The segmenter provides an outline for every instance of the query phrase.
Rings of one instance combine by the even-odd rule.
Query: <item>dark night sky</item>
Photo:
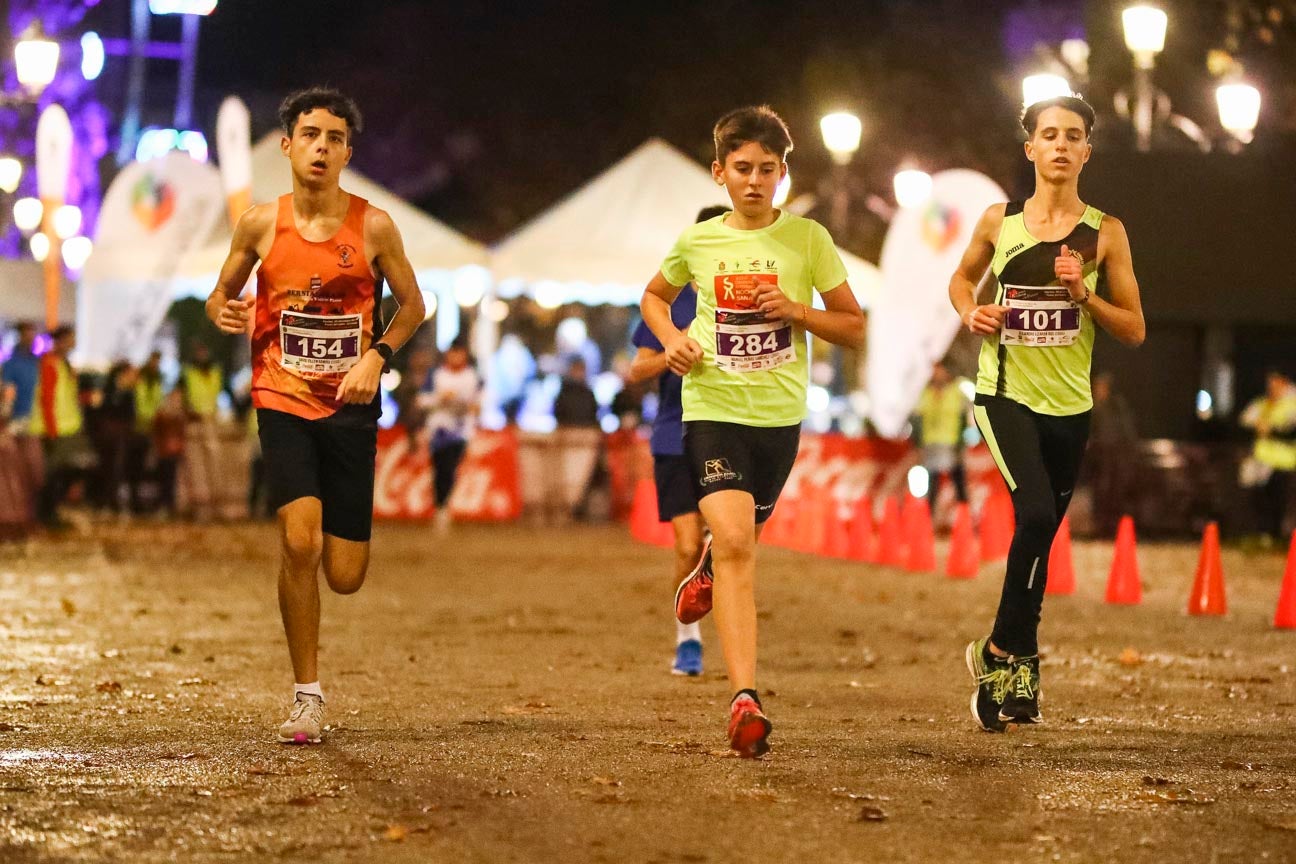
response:
[[[656,3],[574,2],[456,3],[424,0],[224,0],[202,24],[197,117],[210,135],[217,104],[229,92],[242,96],[252,108],[256,135],[273,128],[275,106],[289,89],[327,82],[354,94],[366,115],[367,132],[357,140],[354,165],[467,234],[488,242],[497,240],[620,158],[650,135],[663,137],[701,162],[710,160],[710,126],[720,113],[744,103],[769,102],[787,118],[798,146],[791,160],[798,193],[826,177],[829,162],[818,135],[817,118],[827,110],[848,107],[863,117],[866,136],[850,177],[855,195],[890,195],[890,176],[903,161],[925,168],[970,167],[983,171],[1014,192],[1025,178],[1015,123],[1020,76],[1029,70],[1032,37],[1055,43],[1078,24],[1094,46],[1087,92],[1102,111],[1129,77],[1129,57],[1120,38],[1117,0],[876,0],[789,3],[766,0],[660,0]],[[1180,0],[1168,3],[1172,24],[1158,79],[1186,114],[1213,117],[1205,50],[1226,38],[1227,8],[1257,4]],[[875,260],[885,225],[866,214],[843,244]],[[97,11],[106,34],[126,35],[125,3],[105,0]],[[159,64],[152,89],[160,125],[169,125],[168,64]],[[1120,123],[1112,117],[1100,145],[1124,146]],[[156,36],[176,33],[175,22],[158,18]],[[1290,20],[1278,41],[1292,43]]]

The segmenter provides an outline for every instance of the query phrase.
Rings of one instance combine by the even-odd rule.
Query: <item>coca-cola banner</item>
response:
[[[459,469],[449,507],[456,521],[510,521],[520,517],[522,509],[518,465],[518,439],[512,431],[482,431],[473,436]],[[399,425],[389,429],[380,429],[378,435],[374,503],[374,516],[379,519],[409,521],[428,520],[434,513],[431,459],[426,433],[411,435]]]
[[[473,436],[459,469],[449,504],[450,509],[456,521],[508,521],[520,518],[522,510],[518,461],[519,442],[516,434],[510,429],[498,431],[480,430]]]
[[[416,521],[429,519],[434,511],[429,450],[424,436],[411,436],[405,428],[398,425],[388,429],[378,429],[374,499],[374,516],[379,519]]]

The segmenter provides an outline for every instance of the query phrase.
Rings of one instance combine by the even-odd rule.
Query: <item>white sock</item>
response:
[[[313,695],[319,698],[321,702],[325,701],[319,680],[306,684],[297,683],[294,687],[294,702],[298,694],[302,694]]]
[[[701,637],[699,623],[686,624],[676,621],[677,629],[677,645],[683,642],[691,640],[701,642]]]

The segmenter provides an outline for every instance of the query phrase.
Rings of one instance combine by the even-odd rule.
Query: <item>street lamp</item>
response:
[[[1073,92],[1069,81],[1060,75],[1046,73],[1026,76],[1022,81],[1023,106],[1028,107],[1038,102],[1060,96],[1071,96]]]
[[[913,169],[906,169],[896,173],[893,180],[896,199],[901,208],[908,208],[920,206],[930,199],[932,192],[933,181],[931,176],[924,171]]]
[[[13,193],[17,189],[23,173],[22,163],[14,157],[0,157],[0,190],[7,194]]]
[[[1135,61],[1135,75],[1133,120],[1136,133],[1136,147],[1141,152],[1150,152],[1155,100],[1155,94],[1151,78],[1156,56],[1163,50],[1168,19],[1164,11],[1153,6],[1137,5],[1125,9],[1122,14],[1122,23],[1126,45],[1133,54]]]
[[[60,51],[58,43],[47,38],[40,26],[39,22],[33,22],[21,36],[14,49],[15,66],[19,81],[32,95],[39,95],[53,80],[56,74]]]
[[[831,217],[833,232],[841,239],[848,231],[849,201],[848,177],[846,168],[859,148],[862,131],[861,121],[856,115],[845,111],[828,114],[821,118],[820,127],[826,149],[831,153],[834,163],[834,190]]]
[[[1252,139],[1261,104],[1261,94],[1255,87],[1245,83],[1222,84],[1215,92],[1221,125],[1239,141],[1249,143]]]
[[[21,232],[26,234],[36,230],[41,223],[43,216],[43,205],[39,199],[30,197],[20,199],[14,203],[13,210],[14,222]]]
[[[859,148],[863,125],[858,117],[848,112],[835,112],[821,118],[820,126],[825,146],[831,153],[836,164],[847,165]]]

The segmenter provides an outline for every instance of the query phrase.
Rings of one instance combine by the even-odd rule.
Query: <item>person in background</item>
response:
[[[426,348],[420,348],[410,352],[405,369],[397,386],[390,395],[397,408],[397,421],[407,433],[409,448],[413,451],[416,436],[427,425],[428,415],[425,396],[431,392],[431,377],[434,364],[433,352]]]
[[[1276,368],[1267,372],[1265,393],[1251,402],[1240,417],[1242,427],[1254,430],[1256,438],[1250,455],[1243,464],[1240,479],[1243,486],[1252,490],[1259,526],[1264,535],[1281,545],[1285,537],[1286,512],[1293,478],[1296,474],[1296,386],[1290,378]]]
[[[106,377],[102,400],[98,409],[94,437],[95,448],[98,455],[98,473],[94,506],[107,513],[122,512],[121,487],[128,476],[128,449],[135,426],[136,414],[134,390],[137,375],[135,370],[127,361],[118,361],[111,366]],[[134,492],[130,498],[138,498]]]
[[[186,457],[194,515],[201,520],[211,516],[219,500],[217,492],[220,482],[217,417],[219,396],[224,387],[223,371],[212,359],[207,344],[196,340],[192,347],[192,361],[182,368],[180,379],[189,421]]]
[[[922,465],[928,471],[930,480],[928,498],[934,510],[941,479],[947,477],[953,486],[958,502],[967,501],[963,457],[963,432],[966,426],[968,400],[947,368],[939,362],[933,368],[931,379],[921,395],[916,408],[917,435],[921,450]]]
[[[78,397],[77,379],[67,358],[75,346],[75,333],[72,327],[64,325],[51,330],[52,347],[41,359],[37,397],[31,417],[31,434],[42,439],[46,466],[45,480],[39,496],[37,514],[40,521],[50,528],[61,528],[67,525],[58,515],[58,508],[73,483],[84,475],[93,464],[94,458],[83,432],[83,413]]]
[[[587,368],[584,360],[577,357],[570,360],[554,403],[553,410],[558,428],[577,428],[598,427],[598,404],[595,396],[587,381]]]
[[[1095,529],[1103,535],[1114,534],[1120,518],[1130,507],[1138,434],[1133,413],[1124,397],[1113,391],[1113,375],[1103,371],[1092,378],[1093,403],[1088,458],[1092,460],[1093,494]]]
[[[416,403],[427,415],[433,472],[437,531],[443,533],[449,529],[451,517],[448,505],[458,469],[472,435],[480,406],[481,381],[471,363],[466,344],[457,340],[446,350],[441,363],[432,373],[430,390],[419,395]]]
[[[127,481],[130,491],[130,505],[133,513],[142,513],[144,508],[142,488],[149,474],[154,420],[165,395],[165,390],[161,372],[161,353],[153,350],[138,372],[133,390],[134,400],[134,425],[128,446]]]
[[[176,513],[176,492],[178,468],[185,451],[188,419],[183,395],[179,389],[173,389],[165,395],[153,419],[152,432],[153,446],[157,461],[158,516],[173,517]]]
[[[30,424],[39,379],[40,357],[34,353],[36,326],[29,322],[20,322],[15,326],[17,339],[12,352],[0,371],[0,402],[5,406],[0,415],[12,435],[16,461],[21,467],[23,494],[28,515],[35,513],[38,493],[45,481],[41,441],[30,433]]]

